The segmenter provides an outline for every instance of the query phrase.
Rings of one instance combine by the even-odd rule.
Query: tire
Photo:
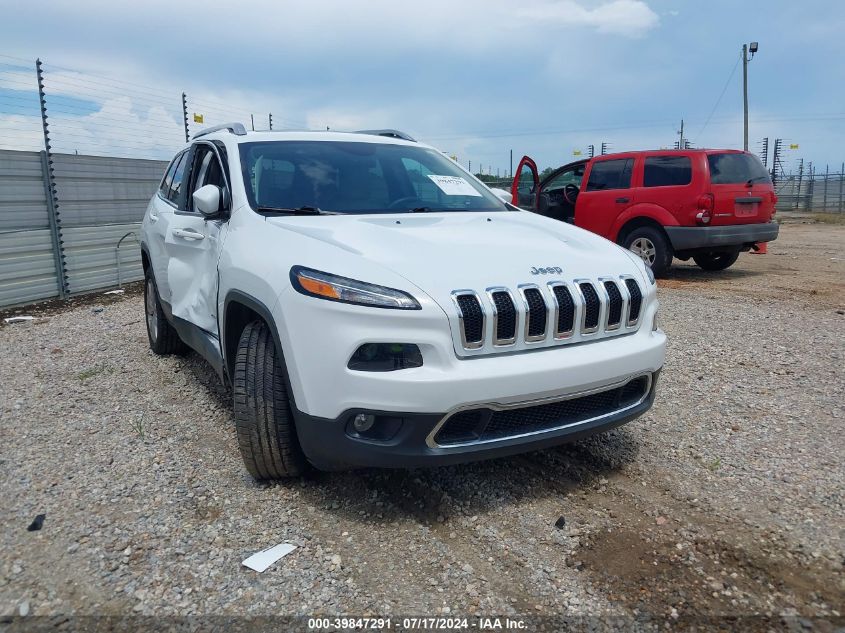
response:
[[[644,226],[635,229],[626,236],[622,244],[626,249],[630,250],[642,258],[648,267],[649,266],[656,277],[663,277],[671,265],[673,254],[673,250],[664,232],[656,227]]]
[[[150,348],[157,355],[181,354],[187,352],[187,347],[179,337],[176,331],[168,321],[162,309],[154,279],[149,269],[145,275],[145,320]]]
[[[269,328],[263,321],[257,320],[247,325],[240,336],[236,354],[233,382],[234,411],[240,451],[247,470],[257,480],[271,480],[300,476],[305,470],[307,465],[298,441],[286,384],[286,377]]]
[[[698,266],[707,271],[721,271],[727,269],[736,262],[739,256],[739,251],[733,252],[700,254],[693,256],[693,259]]]

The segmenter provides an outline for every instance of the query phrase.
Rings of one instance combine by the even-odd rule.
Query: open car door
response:
[[[519,163],[517,171],[511,188],[512,200],[512,204],[526,210],[533,211],[536,209],[537,201],[537,195],[539,187],[539,175],[536,164],[529,156],[523,156]]]

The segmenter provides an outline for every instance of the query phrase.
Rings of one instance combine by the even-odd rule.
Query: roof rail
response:
[[[416,142],[416,139],[405,133],[394,129],[378,129],[374,130],[359,130],[354,133],[368,134],[400,139],[412,142]]]
[[[246,130],[243,124],[236,122],[231,123],[226,123],[206,128],[193,135],[192,140],[193,140],[220,130],[227,130],[231,133],[239,136],[246,135]]]

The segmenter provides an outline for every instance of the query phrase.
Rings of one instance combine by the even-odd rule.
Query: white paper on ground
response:
[[[242,562],[242,564],[258,572],[262,572],[278,560],[296,549],[296,546],[287,543],[283,543],[268,548],[250,556]]]
[[[108,291],[102,294],[106,295],[119,294],[124,294],[125,291],[122,289],[117,289],[115,290]]]
[[[10,317],[3,319],[7,323],[11,323],[31,321],[36,317],[30,316],[16,316],[14,317]]]
[[[438,175],[433,175],[429,174],[428,177],[447,195],[458,195],[482,197],[482,194],[477,191],[473,186],[462,177],[458,177]]]

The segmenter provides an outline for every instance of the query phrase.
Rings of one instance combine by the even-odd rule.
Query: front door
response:
[[[195,145],[190,156],[190,171],[186,170],[180,186],[182,190],[178,207],[174,212],[165,242],[169,257],[167,275],[170,288],[172,313],[175,318],[183,319],[218,337],[217,312],[218,273],[217,266],[220,251],[228,229],[228,222],[223,219],[209,220],[194,208],[191,194],[204,185],[211,184],[218,186],[224,191],[223,200],[230,200],[225,177],[217,152],[211,144],[201,143]]]
[[[590,165],[586,185],[578,194],[575,215],[575,225],[608,238],[615,219],[633,203],[631,184],[634,158],[595,159]]]
[[[536,210],[537,194],[539,186],[539,174],[535,163],[529,156],[523,156],[520,162],[511,188],[512,200],[512,204],[521,208],[532,211]]]

